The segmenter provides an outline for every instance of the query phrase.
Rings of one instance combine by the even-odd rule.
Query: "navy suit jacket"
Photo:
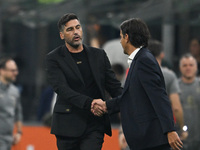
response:
[[[159,146],[168,143],[167,132],[174,131],[174,124],[172,112],[171,105],[166,92],[165,87],[164,78],[161,71],[160,67],[155,58],[148,49],[142,48],[136,55],[131,65],[122,95],[118,97],[106,102],[109,113],[114,113],[120,110],[121,114],[121,118],[123,130],[126,138],[127,142],[131,149],[137,150]]]
[[[53,115],[51,133],[56,135],[72,137],[79,137],[83,134],[87,127],[87,122],[90,112],[90,108],[85,110],[85,105],[88,99],[93,99],[81,93],[83,92],[86,86],[77,65],[73,59],[65,45],[64,45],[55,49],[49,53],[46,57],[46,68],[48,80],[50,84],[53,88],[57,95],[57,100],[54,108]],[[122,92],[121,84],[115,77],[115,73],[111,70],[111,66],[107,56],[104,50],[91,47],[84,45],[84,49],[86,52],[93,77],[101,94],[101,98],[105,100],[105,91],[108,91],[111,96],[114,97],[119,96]],[[103,116],[104,120],[102,123],[105,125],[105,133],[111,136],[111,131],[110,122],[107,114]]]

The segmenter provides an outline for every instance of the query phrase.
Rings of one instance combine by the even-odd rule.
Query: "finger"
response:
[[[176,150],[180,150],[180,149],[176,143],[174,146],[174,149]]]
[[[97,115],[102,115],[104,112],[100,110],[96,110],[95,113],[99,114]]]
[[[94,109],[98,111],[104,112],[104,108],[98,105],[96,105],[95,104]]]
[[[91,104],[91,108],[94,108],[94,106],[96,103],[94,100]]]
[[[178,146],[179,148],[183,148],[181,144],[178,142],[177,141],[176,146]]]
[[[170,146],[171,146],[173,150],[180,150],[179,146],[176,144],[179,142],[172,142]]]
[[[178,138],[178,142],[182,147],[183,143],[180,139],[179,140]]]
[[[176,143],[177,146],[181,148],[183,148],[183,144],[182,141],[178,140]]]
[[[94,111],[94,113],[98,114],[102,114],[103,112],[101,109],[97,108],[95,108]]]
[[[176,150],[175,144],[176,146],[175,142],[170,142],[172,143],[169,143],[172,149],[175,150]]]
[[[99,116],[98,117],[102,116],[102,114],[97,112],[93,115]]]

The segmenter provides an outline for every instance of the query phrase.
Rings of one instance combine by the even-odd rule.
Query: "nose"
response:
[[[74,32],[74,34],[78,34],[78,31],[75,27]]]

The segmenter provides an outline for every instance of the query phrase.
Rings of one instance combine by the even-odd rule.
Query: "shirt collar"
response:
[[[133,60],[136,55],[138,52],[142,47],[143,46],[140,47],[136,49],[129,55],[128,59],[129,59]]]
[[[129,66],[129,68],[131,64],[133,59],[134,59],[139,50],[143,47],[141,45],[140,47],[136,49],[129,55],[128,59],[127,63],[128,61]]]

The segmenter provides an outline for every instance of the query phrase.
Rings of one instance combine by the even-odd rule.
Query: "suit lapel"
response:
[[[127,77],[124,87],[124,91],[123,89],[124,93],[127,89],[130,83],[130,81],[131,75],[134,69],[135,64],[137,59],[142,53],[144,50],[144,48],[140,49],[138,53],[136,55],[131,64]]]
[[[129,82],[131,75],[132,71],[133,73],[135,63],[135,59],[134,59],[131,64],[131,66],[128,73],[125,83],[124,88],[124,93],[126,91],[129,85],[130,81]]]
[[[62,48],[62,55],[64,56],[64,60],[66,63],[77,76],[79,78],[84,85],[84,81],[79,70],[77,65],[74,60],[69,51],[66,47],[65,44]]]

